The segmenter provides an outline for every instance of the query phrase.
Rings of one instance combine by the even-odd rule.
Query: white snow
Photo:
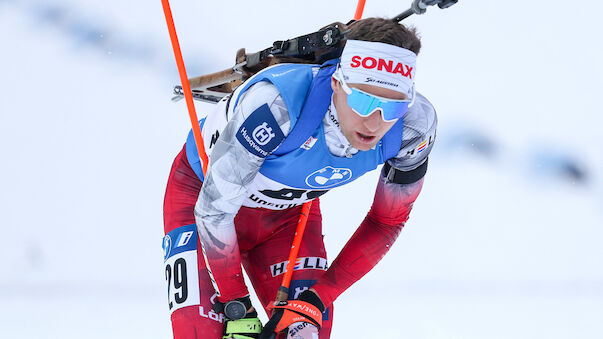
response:
[[[463,1],[448,10],[430,9],[427,15],[411,19],[424,37],[417,72],[418,88],[434,102],[441,122],[425,185],[404,231],[390,252],[377,267],[338,299],[332,338],[603,338],[603,251],[601,243],[603,219],[603,146],[600,134],[600,96],[603,78],[603,51],[599,42],[601,2]],[[0,338],[169,338],[171,334],[162,264],[162,202],[167,176],[174,156],[181,148],[190,127],[184,102],[170,103],[171,86],[179,82],[160,1],[0,0],[0,210],[2,230],[0,295]],[[281,1],[208,3],[171,0],[172,6],[189,76],[231,67],[237,48],[257,51],[277,40],[305,34],[334,21],[346,21],[353,15],[355,2],[337,0],[285,4]],[[322,198],[326,247],[332,261],[370,207],[377,178],[376,171]],[[364,16],[395,16],[411,3],[368,0]],[[211,106],[197,103],[198,114],[205,114]]]

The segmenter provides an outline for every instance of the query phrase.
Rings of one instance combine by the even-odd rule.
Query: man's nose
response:
[[[363,123],[365,128],[370,132],[376,132],[380,127],[382,121],[382,114],[381,110],[378,109],[374,111],[369,115],[363,119]]]

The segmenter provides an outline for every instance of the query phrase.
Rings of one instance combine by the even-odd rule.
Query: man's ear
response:
[[[336,92],[338,88],[339,83],[338,80],[337,80],[333,77],[331,77],[331,87],[334,93],[335,92]]]

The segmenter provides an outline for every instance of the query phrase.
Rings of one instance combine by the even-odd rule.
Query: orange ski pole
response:
[[[194,138],[198,153],[202,163],[202,170],[204,175],[207,173],[208,158],[205,152],[204,143],[201,135],[201,131],[198,118],[195,109],[193,101],[192,93],[186,71],[181,51],[171,11],[168,0],[162,0],[163,8],[175,57],[184,94],[192,126]]]
[[[362,15],[364,8],[366,0],[359,0],[357,6],[356,11],[354,15],[354,20],[360,20],[362,17]]]
[[[302,205],[302,208],[296,229],[287,264],[285,274],[276,296],[276,301],[283,301],[288,299],[289,287],[300,246],[303,235],[312,203],[312,201],[308,201]]]
[[[366,0],[358,0],[358,5],[356,5],[356,13],[354,13],[354,20],[360,20],[362,17],[362,12],[364,12],[364,5],[366,2]]]
[[[312,202],[312,200],[303,204],[301,213],[298,222],[293,242],[291,248],[287,266],[286,267],[286,271],[281,284],[277,293],[276,301],[283,301],[288,299],[289,287],[298,253],[301,242],[307,221]],[[355,21],[361,19],[366,0],[359,0],[354,17]]]

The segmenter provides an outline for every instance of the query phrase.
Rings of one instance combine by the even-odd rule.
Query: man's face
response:
[[[337,79],[331,78],[331,86],[333,90],[333,99],[339,119],[341,129],[344,135],[353,147],[362,151],[366,151],[373,148],[397,121],[385,122],[381,115],[381,111],[377,110],[368,116],[364,117],[354,112],[347,103],[347,95]],[[406,95],[396,91],[371,85],[361,84],[348,84],[349,87],[356,88],[370,94],[385,98],[397,100],[401,100],[408,99]]]

